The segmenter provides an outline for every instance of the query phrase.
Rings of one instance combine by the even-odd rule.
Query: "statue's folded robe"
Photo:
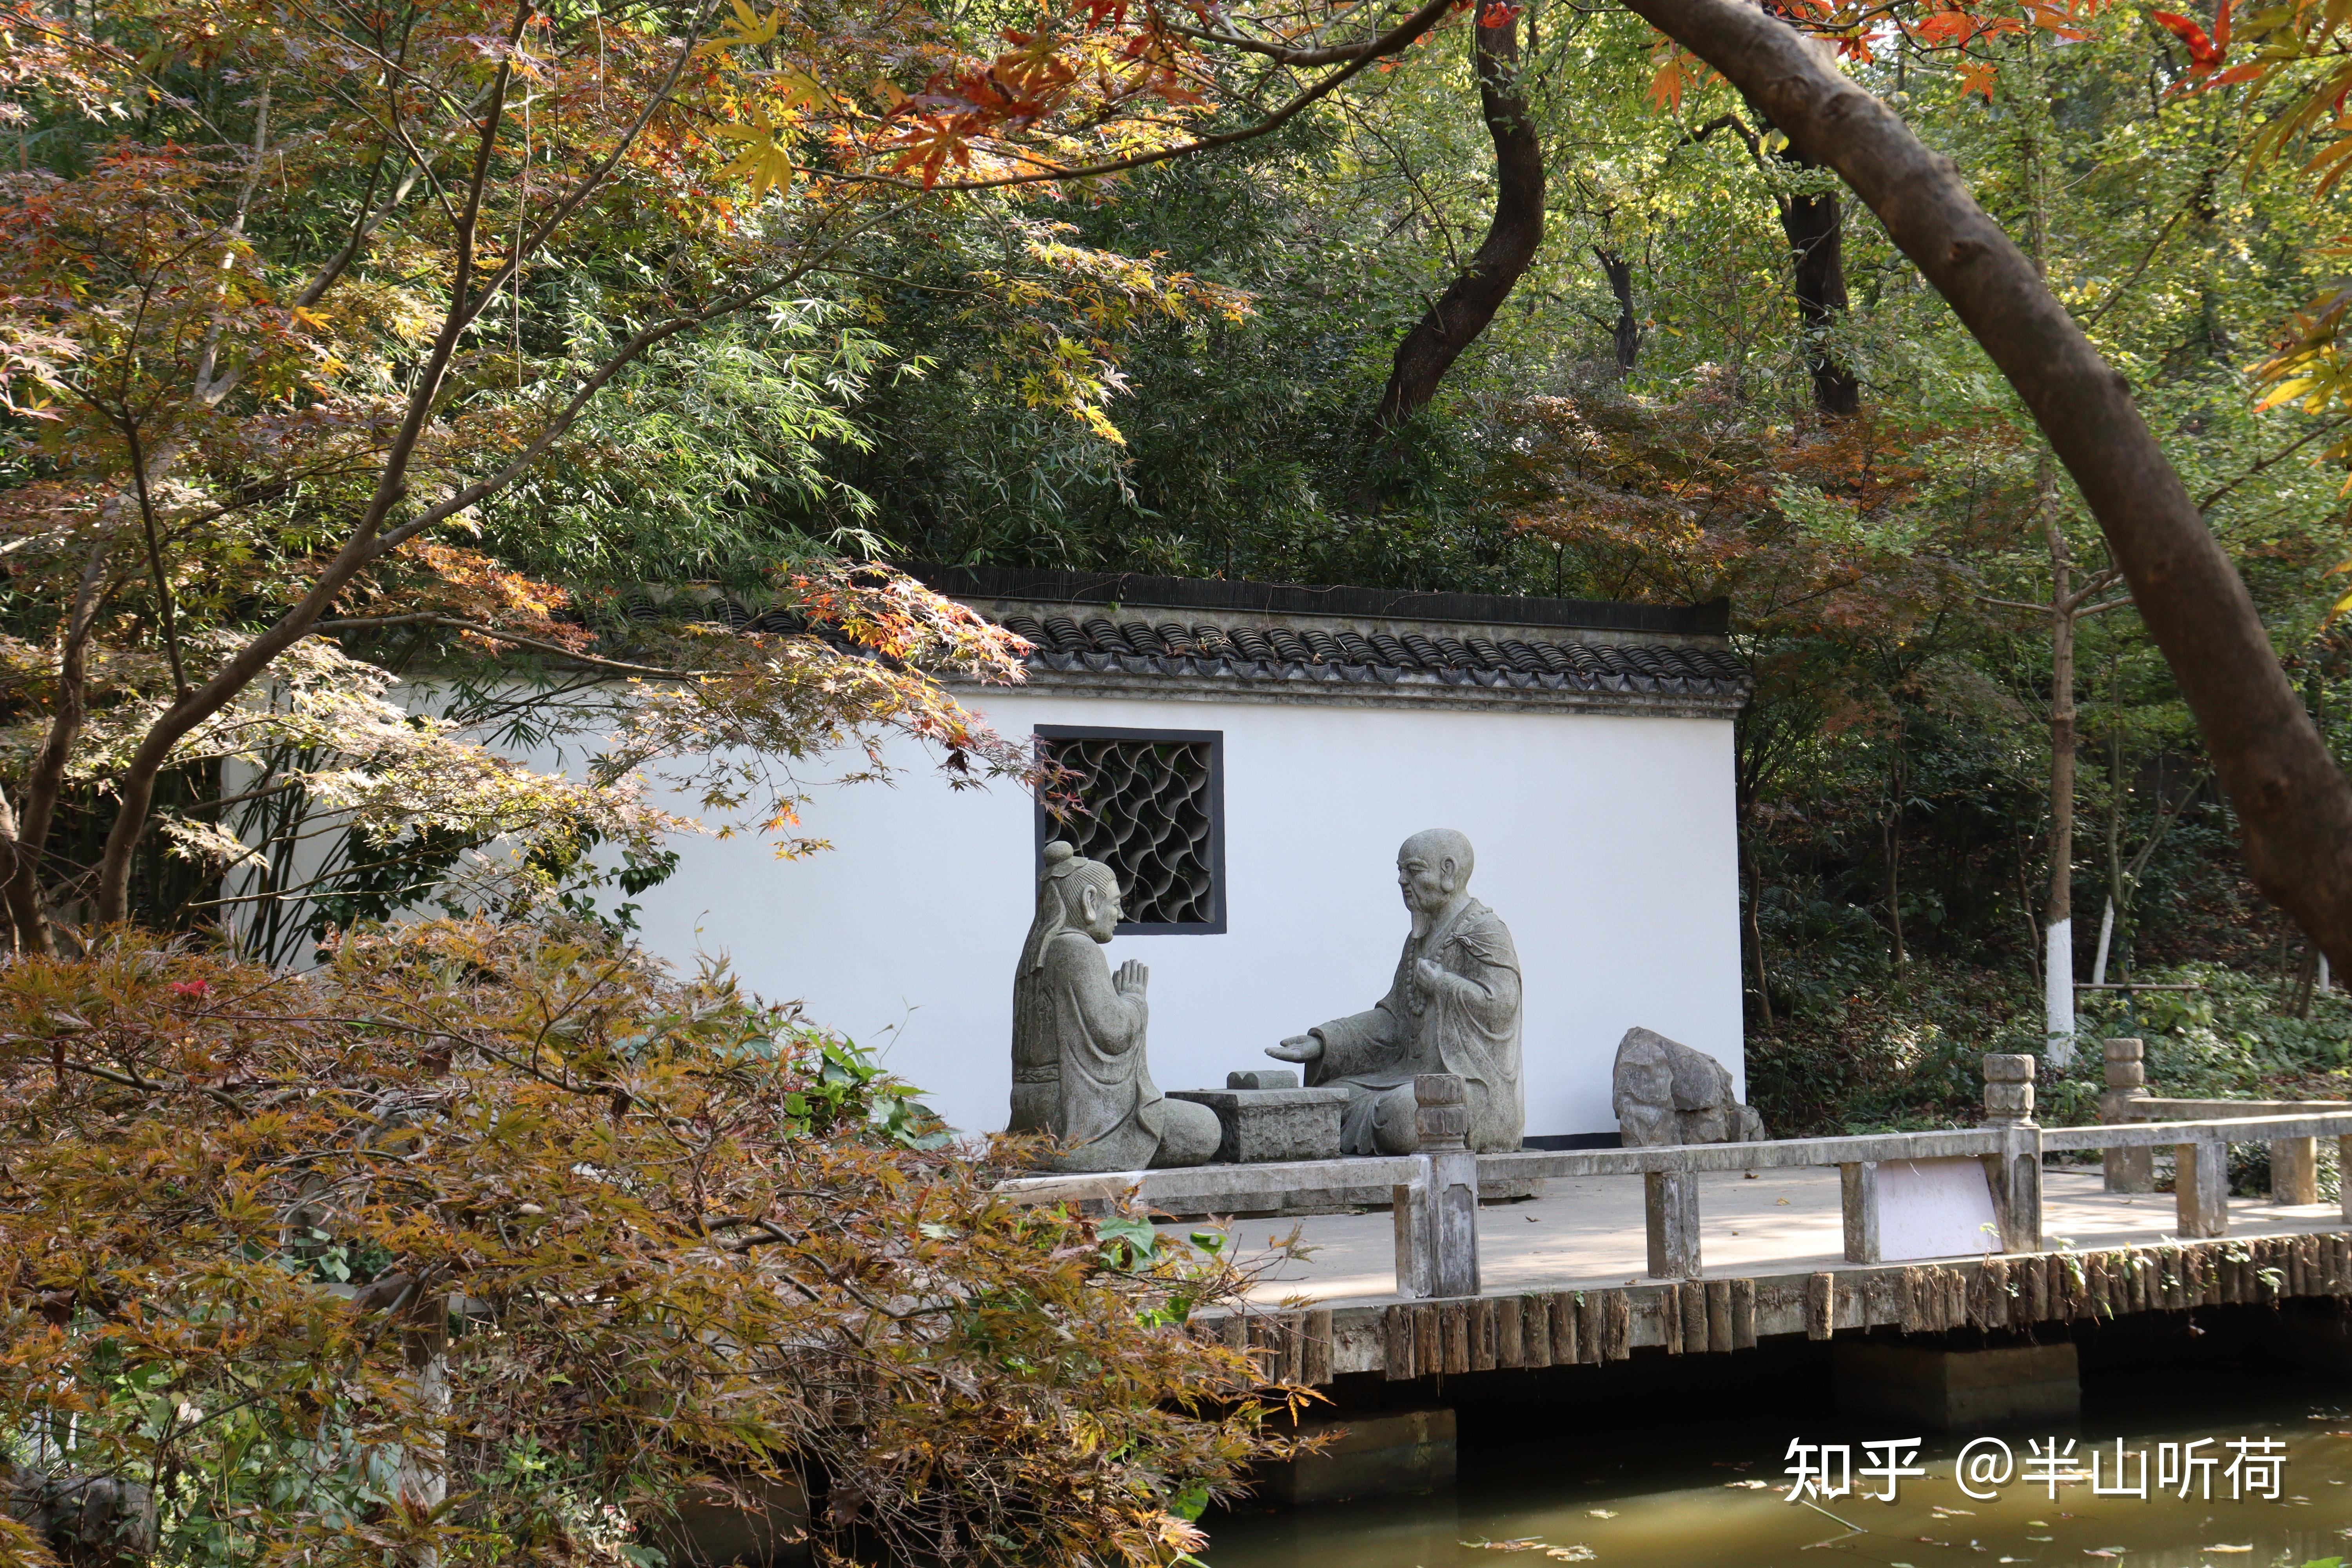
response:
[[[1407,937],[1389,993],[1370,1010],[1322,1025],[1310,1031],[1323,1041],[1323,1052],[1307,1066],[1309,1086],[1344,1086],[1353,1090],[1343,1128],[1343,1148],[1354,1154],[1412,1152],[1419,1145],[1412,1130],[1412,1083],[1416,1073],[1454,1073],[1465,1079],[1471,1149],[1486,1152],[1517,1151],[1524,1134],[1520,1026],[1521,976],[1510,934],[1502,921],[1479,900],[1469,900],[1426,938]],[[1446,976],[1434,992],[1423,985],[1414,967],[1424,955],[1431,957]]]
[[[1067,1171],[1120,1171],[1147,1167],[1159,1151],[1163,1131],[1164,1100],[1150,1077],[1144,1053],[1137,1047],[1144,1035],[1149,1012],[1143,999],[1118,994],[1098,945],[1082,932],[1066,930],[1046,942],[1038,969],[1016,979],[1016,1036],[1053,1052],[1058,1072],[1058,1096],[1050,1130],[1064,1144],[1055,1167]]]

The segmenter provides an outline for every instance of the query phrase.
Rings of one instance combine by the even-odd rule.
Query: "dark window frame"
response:
[[[1033,727],[1033,739],[1041,742],[1106,740],[1150,744],[1207,744],[1209,756],[1208,812],[1212,919],[1194,922],[1148,922],[1122,920],[1114,930],[1117,935],[1226,935],[1228,904],[1225,863],[1225,810],[1223,731],[1039,724]],[[1060,835],[1060,827],[1042,799],[1034,806],[1035,836],[1033,866],[1042,875],[1044,847]]]

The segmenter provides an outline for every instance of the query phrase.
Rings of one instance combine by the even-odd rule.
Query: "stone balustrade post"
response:
[[[2146,1082],[2143,1041],[2137,1038],[2111,1038],[2104,1041],[2105,1087],[2099,1101],[2101,1122],[2112,1125],[2126,1124],[2138,1119],[2133,1103],[2150,1097]],[[2143,1145],[2136,1148],[2112,1148],[2103,1151],[2105,1191],[2116,1194],[2147,1194],[2154,1192],[2154,1151]]]
[[[1644,1200],[1649,1277],[1659,1279],[1695,1279],[1702,1277],[1697,1175],[1690,1171],[1663,1172],[1644,1173]]]
[[[1478,1176],[1475,1154],[1467,1146],[1468,1116],[1465,1082],[1457,1074],[1421,1074],[1414,1079],[1419,1173],[1412,1184],[1393,1191],[1397,1293],[1421,1299],[1474,1296],[1479,1293],[1478,1237]]]
[[[1987,1170],[2005,1252],[2037,1252],[2042,1247],[2042,1210],[2041,1130],[2033,1120],[2036,1059],[2030,1055],[1990,1053],[1983,1058],[1986,1126],[2000,1134],[1999,1151],[1987,1158]]]
[[[2316,1205],[2319,1201],[2317,1139],[2307,1137],[2271,1141],[2269,1145],[2271,1179],[2270,1196],[2272,1203],[2285,1205]]]
[[[2176,1179],[2177,1230],[2183,1238],[2209,1238],[2225,1236],[2228,1230],[2228,1143],[2222,1137],[2207,1135],[2176,1146]]]
[[[1864,1161],[1840,1164],[1844,1257],[1850,1262],[1875,1264],[1883,1261],[1883,1235],[1879,1193],[1879,1162]]]

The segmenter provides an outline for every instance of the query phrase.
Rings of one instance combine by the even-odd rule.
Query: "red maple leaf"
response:
[[[2190,52],[2192,73],[2202,75],[2219,68],[2226,58],[2230,31],[2230,6],[2226,3],[2220,8],[2213,35],[2210,38],[2203,27],[2189,17],[2172,12],[2150,11],[2149,17],[2179,38]]]

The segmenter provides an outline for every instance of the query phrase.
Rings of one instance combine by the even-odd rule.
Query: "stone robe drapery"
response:
[[[1509,931],[1493,911],[1476,900],[1468,900],[1424,938],[1407,937],[1389,993],[1370,1009],[1314,1028],[1325,1049],[1307,1067],[1309,1086],[1346,1086],[1352,1090],[1344,1122],[1343,1146],[1349,1153],[1406,1152],[1418,1146],[1410,1131],[1412,1082],[1416,1073],[1454,1073],[1465,1079],[1470,1148],[1481,1152],[1514,1152],[1521,1146],[1525,1119],[1521,1076],[1521,975]],[[1438,987],[1424,986],[1414,968],[1426,956],[1450,977]]]
[[[1081,931],[1066,930],[1047,940],[1038,966],[1016,975],[1013,1042],[1015,1078],[1012,1131],[1051,1131],[1065,1146],[1054,1168],[1075,1172],[1139,1170],[1151,1163],[1160,1146],[1166,1103],[1149,1076],[1142,1048],[1149,1012],[1142,997],[1125,997],[1117,991],[1100,946]]]

